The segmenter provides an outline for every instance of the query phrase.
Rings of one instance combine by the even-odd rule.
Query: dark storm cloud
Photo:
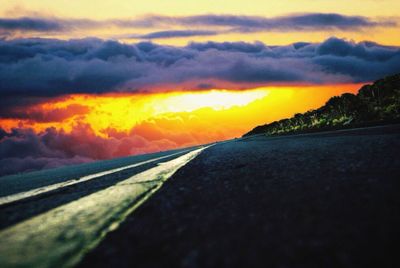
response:
[[[64,32],[76,29],[99,28],[104,27],[108,25],[113,22],[102,21],[98,21],[87,19],[65,19],[50,17],[22,17],[18,18],[0,18],[0,33],[4,32],[11,36],[14,31],[21,32]]]
[[[170,38],[184,37],[203,36],[207,36],[216,35],[219,33],[215,31],[194,30],[173,30],[171,31],[160,31],[149,33],[144,35],[136,36],[136,38],[145,39],[151,39]]]
[[[63,24],[58,21],[54,19],[35,18],[23,17],[21,18],[0,18],[0,30],[14,30],[37,31],[59,31],[64,29]]]
[[[400,49],[396,47],[389,47],[370,42],[357,43],[335,38],[331,38],[321,43],[297,43],[285,46],[268,46],[260,42],[253,43],[235,42],[222,42],[192,43],[184,47],[176,47],[144,42],[136,44],[125,44],[114,41],[105,41],[97,39],[86,39],[65,41],[50,39],[26,39],[6,41],[0,41],[0,92],[2,96],[0,114],[14,105],[21,106],[32,98],[53,97],[73,93],[96,93],[119,92],[152,91],[181,88],[198,90],[198,84],[208,84],[225,89],[229,84],[231,88],[250,87],[256,85],[309,83],[320,84],[344,82],[360,82],[371,81],[396,72],[400,69]]]
[[[95,135],[83,127],[70,134],[50,128],[43,132],[38,134],[30,129],[13,129],[11,133],[6,132],[0,128],[0,133],[6,133],[0,140],[0,176],[10,174],[17,172],[22,172],[73,164],[88,162],[94,159],[100,159],[101,155],[97,155],[92,152],[97,152],[101,151],[105,141]],[[91,149],[92,151],[84,154],[84,149]],[[82,137],[84,144],[79,140],[79,135],[83,135]],[[93,150],[95,146],[99,146],[97,151]]]
[[[41,108],[33,108],[29,109],[25,103],[24,107],[17,106],[6,107],[9,109],[0,109],[0,113],[3,118],[16,119],[25,119],[30,120],[36,122],[42,122],[46,123],[51,122],[60,122],[71,117],[88,113],[90,110],[87,106],[78,104],[71,104],[65,107],[61,108],[55,108],[50,110],[46,110]]]

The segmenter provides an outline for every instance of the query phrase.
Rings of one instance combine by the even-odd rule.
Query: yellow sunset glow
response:
[[[322,105],[333,95],[339,95],[345,92],[356,92],[360,85],[346,85],[289,87],[267,87],[241,91],[211,90],[196,92],[181,92],[146,94],[75,95],[70,96],[40,104],[31,109],[48,113],[58,109],[65,109],[74,105],[86,106],[87,112],[79,114],[73,114],[62,120],[51,122],[44,122],[4,119],[0,122],[5,129],[9,129],[20,126],[31,127],[38,131],[42,131],[50,126],[70,132],[78,122],[90,125],[94,132],[101,136],[107,136],[108,130],[113,129],[120,132],[129,132],[133,127],[157,121],[159,125],[163,125],[163,129],[169,129],[173,132],[185,131],[189,132],[204,129],[211,131],[218,130],[221,136],[217,139],[228,138],[240,135],[257,125],[291,116],[298,112],[304,112]],[[147,132],[152,131],[146,128]]]
[[[208,107],[218,110],[227,109],[233,106],[243,106],[248,104],[253,101],[266,97],[268,95],[269,91],[265,89],[259,89],[257,90],[251,90],[240,92],[241,91],[212,90],[207,92],[179,94],[173,94],[158,102],[157,106],[155,108],[157,114],[160,114],[168,112],[190,112],[201,108]]]

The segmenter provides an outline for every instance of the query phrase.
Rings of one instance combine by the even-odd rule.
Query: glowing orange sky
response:
[[[200,1],[164,0],[131,1],[55,0],[2,0],[0,6],[0,38],[3,54],[1,58],[0,91],[4,94],[0,111],[0,145],[4,160],[16,163],[12,172],[19,172],[185,147],[240,137],[255,127],[321,107],[329,98],[346,93],[356,93],[362,85],[354,83],[373,81],[395,72],[399,62],[400,31],[399,0],[335,0],[253,0],[204,0]]]
[[[317,108],[322,105],[333,95],[339,95],[345,92],[356,92],[360,86],[356,84],[346,85],[290,87],[276,87],[260,88],[242,91],[213,90],[187,93],[182,92],[150,94],[90,95],[72,95],[59,99],[53,100],[27,108],[28,119],[2,119],[0,123],[4,129],[9,130],[13,127],[33,128],[37,133],[49,127],[54,127],[58,130],[62,129],[67,133],[71,132],[77,124],[84,124],[90,126],[96,135],[104,138],[137,135],[151,142],[165,141],[165,149],[193,145],[238,137],[258,125],[291,116],[296,113]]]

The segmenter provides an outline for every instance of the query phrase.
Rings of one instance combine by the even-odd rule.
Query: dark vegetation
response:
[[[326,130],[330,130],[354,127],[368,126],[396,122],[400,122],[400,73],[379,80],[370,85],[364,85],[359,91],[357,95],[347,93],[330,98],[325,105],[315,110],[311,110],[302,114],[295,114],[292,118],[279,120],[265,125],[258,126],[243,136],[248,136],[258,134],[276,135],[294,133],[302,133]]]

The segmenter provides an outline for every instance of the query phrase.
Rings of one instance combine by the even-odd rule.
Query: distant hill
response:
[[[294,133],[302,133],[326,130],[337,129],[361,126],[367,126],[400,121],[400,73],[379,80],[371,84],[365,85],[361,87],[357,95],[347,93],[330,98],[325,105],[315,110],[311,110],[302,114],[299,113],[288,119],[284,119],[256,127],[252,130],[242,136],[248,136],[258,134],[274,135]]]

